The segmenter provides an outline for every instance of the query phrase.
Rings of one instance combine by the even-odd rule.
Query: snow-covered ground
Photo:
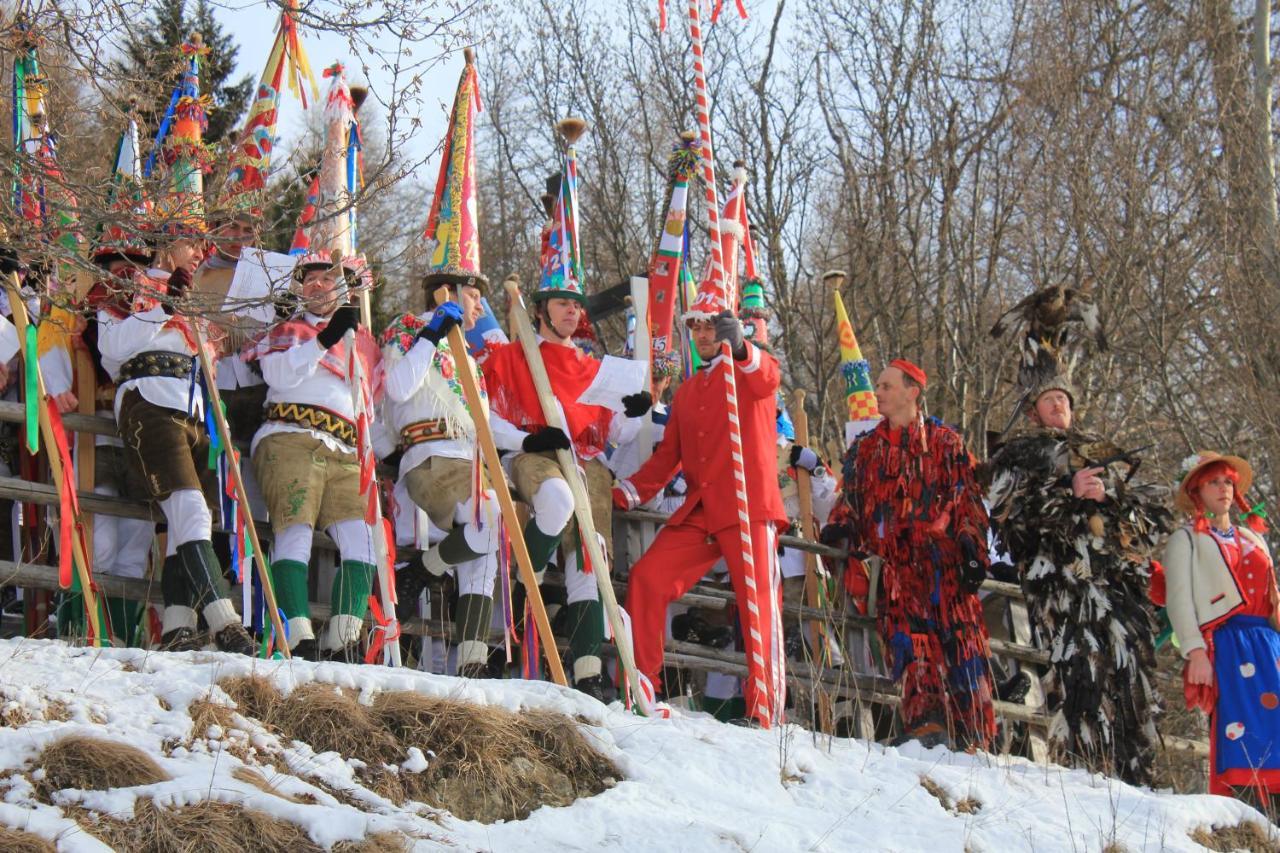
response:
[[[57,807],[73,803],[92,810],[128,816],[137,797],[151,797],[164,806],[212,799],[239,802],[305,826],[315,842],[327,845],[385,830],[417,837],[418,849],[521,851],[563,850],[816,851],[906,850],[949,851],[1096,851],[1114,843],[1119,850],[1204,850],[1188,837],[1196,827],[1264,818],[1239,802],[1219,797],[1163,795],[1076,771],[1038,766],[1022,760],[948,753],[944,749],[890,748],[855,740],[816,741],[803,730],[758,731],[726,726],[697,713],[650,721],[546,683],[474,681],[373,667],[260,661],[208,652],[171,655],[131,650],[91,650],[45,641],[0,641],[0,716],[11,721],[31,717],[25,725],[0,727],[0,822],[56,840],[59,851],[104,850]],[[193,732],[186,708],[198,698],[228,701],[215,682],[251,671],[269,677],[284,691],[315,680],[356,688],[364,701],[383,690],[406,690],[513,709],[544,708],[579,716],[586,736],[621,769],[625,779],[608,791],[565,808],[542,807],[524,820],[490,825],[461,821],[419,805],[400,807],[361,788],[342,803],[308,781],[319,779],[340,790],[355,785],[353,765],[337,753],[317,754],[302,742],[283,743],[262,730]],[[84,733],[131,743],[151,753],[173,780],[153,785],[102,792],[62,791],[50,805],[37,801],[31,780],[33,760],[45,745],[68,733]],[[238,740],[276,753],[272,783],[285,794],[309,793],[316,803],[293,803],[232,777],[241,762],[228,747]],[[953,803],[968,800],[967,811],[948,809],[920,783],[923,776],[940,786]],[[419,770],[423,757],[412,755],[401,772]]]

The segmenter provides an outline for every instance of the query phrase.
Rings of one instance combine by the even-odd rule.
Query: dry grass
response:
[[[336,843],[331,849],[331,853],[406,853],[412,849],[413,843],[411,839],[398,833],[390,832],[379,832],[358,841],[346,841]]]
[[[68,721],[72,718],[72,714],[69,704],[57,698],[47,701],[43,716],[46,721],[52,721],[63,722]]]
[[[212,727],[218,726],[224,733],[235,727],[235,710],[228,706],[216,703],[208,699],[197,699],[191,703],[188,709],[188,714],[192,722],[192,738],[205,738]]]
[[[958,801],[953,803],[949,794],[943,787],[927,776],[920,776],[920,785],[931,795],[936,798],[944,809],[955,814],[975,814],[982,809],[982,802],[971,796],[967,796]]]
[[[1209,828],[1201,827],[1190,833],[1190,837],[1195,843],[1214,851],[1226,851],[1246,850],[1252,853],[1280,853],[1280,838],[1274,830],[1269,830],[1258,823],[1250,821],[1243,821],[1235,825],[1222,827],[1214,826]]]
[[[4,707],[0,712],[0,724],[6,727],[15,728],[20,728],[30,722],[32,718],[29,712],[20,705],[15,704]]]
[[[259,675],[231,677],[218,682],[218,686],[234,701],[237,708],[243,716],[254,718],[264,723],[269,723],[279,705],[284,701],[283,694],[266,678]]]
[[[56,853],[56,846],[51,842],[41,837],[28,832],[0,825],[0,849],[8,853]]]
[[[256,768],[247,766],[238,766],[232,772],[233,778],[251,785],[263,792],[294,803],[302,803],[304,800],[284,792],[278,788],[260,771]]]
[[[44,778],[35,783],[37,790],[46,798],[55,791],[66,789],[97,790],[132,787],[167,781],[170,777],[146,752],[129,744],[85,735],[71,735],[55,741],[44,749],[40,755],[37,764],[44,772]]]
[[[173,809],[159,807],[149,798],[137,800],[132,818],[92,817],[83,809],[67,810],[86,830],[112,848],[137,853],[187,853],[198,850],[202,853],[279,853],[282,849],[295,853],[320,853],[324,849],[314,843],[301,827],[242,805],[209,801]]]

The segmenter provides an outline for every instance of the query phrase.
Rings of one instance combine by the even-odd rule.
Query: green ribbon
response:
[[[38,370],[38,349],[36,328],[29,323],[26,327],[24,357],[25,403],[25,414],[26,442],[29,453],[34,454],[39,453],[39,406],[41,402],[39,393]]]
[[[1241,522],[1246,521],[1251,517],[1257,517],[1264,521],[1268,520],[1268,516],[1263,502],[1259,502],[1241,515]]]

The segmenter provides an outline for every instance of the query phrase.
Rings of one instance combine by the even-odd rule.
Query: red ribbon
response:
[[[69,589],[72,583],[73,553],[72,542],[75,529],[75,520],[80,513],[74,478],[74,469],[66,435],[59,413],[52,397],[46,396],[45,402],[56,451],[61,462],[63,473],[62,481],[59,486],[59,584],[62,589]]]
[[[378,658],[387,642],[395,640],[397,641],[401,633],[399,623],[395,622],[392,627],[392,617],[385,616],[377,597],[370,594],[369,601],[369,607],[376,624],[369,648],[364,659],[365,664],[371,664]]]

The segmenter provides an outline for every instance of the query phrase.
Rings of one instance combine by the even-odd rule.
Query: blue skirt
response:
[[[1231,618],[1213,631],[1215,681],[1217,696],[1212,730],[1215,775],[1227,774],[1230,785],[1250,784],[1245,777],[1253,777],[1252,782],[1262,781],[1255,774],[1265,777],[1280,773],[1280,635],[1264,617],[1240,615]]]

